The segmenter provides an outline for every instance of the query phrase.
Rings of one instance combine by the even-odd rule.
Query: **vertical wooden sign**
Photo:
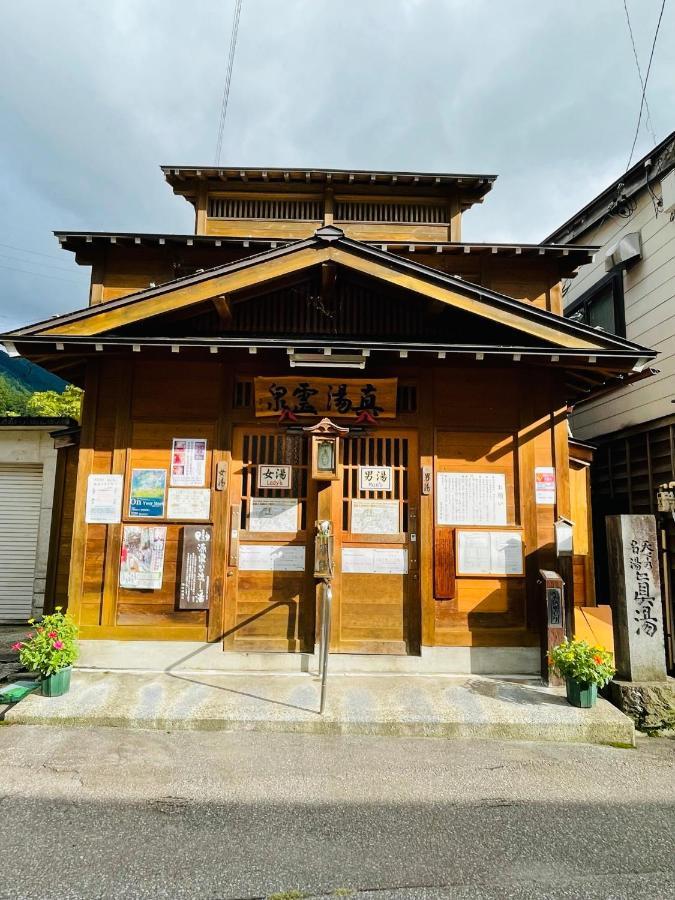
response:
[[[454,599],[456,592],[456,577],[454,541],[455,529],[437,526],[434,530],[434,597],[438,600],[447,600]]]
[[[183,531],[182,556],[178,607],[182,610],[209,609],[211,588],[211,560],[212,526],[184,526]]]

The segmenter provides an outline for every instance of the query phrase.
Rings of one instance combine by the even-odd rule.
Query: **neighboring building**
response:
[[[53,586],[49,577],[50,540],[55,493],[59,506],[65,471],[65,453],[55,448],[54,432],[76,425],[70,419],[30,417],[0,417],[0,623],[22,622],[52,606],[49,591]],[[57,521],[55,533],[59,531],[61,523]]]
[[[80,625],[87,663],[111,666],[307,667],[317,639],[316,522],[332,523],[334,563],[331,647],[350,668],[369,655],[401,670],[538,672],[543,613],[539,569],[555,569],[554,524],[559,516],[576,520],[575,594],[578,603],[593,604],[591,546],[587,529],[588,447],[568,442],[568,403],[631,380],[654,354],[642,346],[563,318],[560,281],[592,259],[593,247],[461,242],[461,214],[489,192],[495,176],[329,170],[165,167],[167,182],[196,208],[195,235],[57,233],[62,245],[92,270],[90,306],[1,336],[10,353],[18,352],[86,388],[74,503],[64,503],[65,534],[73,526],[72,546],[57,558],[55,581]],[[325,416],[336,422],[327,434],[306,432]],[[327,542],[318,536],[320,564],[327,566]]]
[[[597,445],[592,472],[592,486],[598,602],[608,602],[604,516],[615,513],[657,513],[657,492],[660,485],[675,479],[675,264],[675,132],[542,242],[575,243],[579,241],[600,245],[593,262],[584,265],[565,291],[565,316],[658,350],[655,377],[626,386],[623,390],[579,404],[572,419],[574,436]],[[675,525],[672,515],[659,515],[662,540],[662,572],[666,599],[664,615],[669,666],[675,663],[674,625]]]

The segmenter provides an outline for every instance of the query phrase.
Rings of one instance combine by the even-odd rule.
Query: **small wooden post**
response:
[[[563,598],[564,592],[563,580],[559,574],[550,570],[540,569],[538,583],[542,595],[540,605],[542,612],[541,647],[541,672],[543,682],[548,685],[560,685],[565,682],[562,678],[549,670],[548,659],[549,651],[563,641],[565,637],[565,611]]]

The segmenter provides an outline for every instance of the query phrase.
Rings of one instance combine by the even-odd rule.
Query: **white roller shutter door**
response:
[[[0,464],[0,622],[10,622],[25,621],[31,614],[34,586],[36,555],[42,491],[42,469],[41,465]]]

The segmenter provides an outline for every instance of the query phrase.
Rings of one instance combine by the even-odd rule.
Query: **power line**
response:
[[[227,68],[222,100],[218,133],[215,157],[215,165],[219,164],[221,156],[225,122],[227,113],[233,66],[235,54],[242,0],[236,0],[236,4],[231,35]]]
[[[47,257],[53,259],[58,259],[63,260],[62,256],[54,254],[48,254],[43,252],[31,250],[28,249],[5,244],[0,242],[0,247],[3,247],[7,249],[10,249],[25,253]]]
[[[77,284],[81,283],[73,279],[67,279],[52,275],[34,272],[0,264],[0,268],[3,269],[22,273],[53,280]]]
[[[633,52],[641,88],[646,92],[646,86],[642,74],[637,52],[629,13],[627,4],[627,0],[623,0],[623,4],[629,33]],[[651,115],[645,92],[646,125],[650,133],[654,144],[658,143],[653,127],[651,119]]]
[[[638,137],[646,95],[646,90],[652,64],[655,48],[666,3],[666,0],[662,0],[662,3],[657,24],[652,43],[647,70],[642,87],[642,93],[637,124],[631,150],[626,168],[626,172],[630,168]]]
[[[10,260],[10,262],[18,262],[21,264],[37,266],[48,268],[63,272],[68,272],[72,274],[72,268],[70,267],[56,265],[52,263],[46,263],[40,260],[25,259],[14,254],[8,254],[0,253],[0,259]]]

